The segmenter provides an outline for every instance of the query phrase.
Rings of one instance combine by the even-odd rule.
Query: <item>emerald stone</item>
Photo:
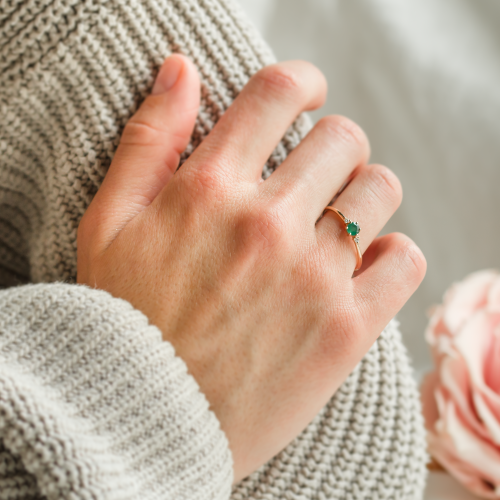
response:
[[[360,232],[360,228],[358,224],[354,222],[352,222],[347,225],[347,233],[352,236],[356,236]]]

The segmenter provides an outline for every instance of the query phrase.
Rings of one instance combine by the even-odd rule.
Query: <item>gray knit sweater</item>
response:
[[[182,160],[198,145],[255,71],[274,60],[271,52],[231,0],[0,0],[0,287],[0,426],[0,499],[269,499],[369,499],[420,500],[425,479],[424,436],[416,388],[395,321],[391,322],[374,346],[314,421],[278,455],[232,489],[232,459],[226,439],[203,394],[179,357],[143,314],[105,292],[75,285],[77,224],[102,182],[125,124],[149,91],[163,59],[174,50],[188,55],[198,67],[203,87],[201,107],[193,138]],[[311,127],[304,115],[292,126],[262,171],[266,179]]]

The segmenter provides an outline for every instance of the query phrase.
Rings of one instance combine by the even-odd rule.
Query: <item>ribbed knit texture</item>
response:
[[[0,499],[26,498],[28,493],[34,496],[41,494],[50,499],[90,498],[95,499],[224,499],[229,496],[232,479],[232,461],[225,436],[194,379],[188,374],[186,364],[175,355],[171,344],[162,341],[161,331],[148,324],[147,318],[125,301],[113,298],[108,293],[77,285],[54,284],[14,287],[0,292],[0,440]]]
[[[74,280],[76,272],[76,232],[80,219],[103,180],[125,124],[151,89],[161,62],[173,51],[188,55],[198,67],[202,83],[202,104],[192,140],[182,159],[186,159],[234,99],[253,73],[275,60],[265,44],[232,0],[0,0],[0,286]],[[159,344],[159,332],[146,324],[146,319],[123,302],[104,293],[73,285],[43,285],[9,288],[0,295],[0,498],[229,498],[231,459],[225,438],[197,386],[168,343]],[[420,500],[425,480],[425,440],[416,388],[396,323],[392,322],[330,402],[301,435],[274,459],[232,489],[232,499],[375,499]],[[264,168],[263,177],[267,178],[311,127],[304,115],[289,130]]]

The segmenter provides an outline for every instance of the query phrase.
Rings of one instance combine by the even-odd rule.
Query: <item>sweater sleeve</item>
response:
[[[94,499],[229,499],[232,481],[232,460],[226,438],[199,387],[169,343],[162,341],[160,331],[149,324],[145,316],[125,301],[111,297],[108,293],[77,285],[51,284],[16,287],[0,292],[0,499],[42,498],[55,499],[89,498]]]

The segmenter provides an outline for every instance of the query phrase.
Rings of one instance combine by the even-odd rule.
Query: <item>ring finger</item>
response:
[[[358,222],[360,227],[359,238],[359,246],[362,254],[367,249],[380,232],[399,206],[402,200],[402,189],[399,180],[391,170],[381,165],[368,165],[359,167],[355,172],[353,179],[336,200],[334,206],[348,219]],[[318,244],[328,251],[338,248],[339,244],[350,257],[346,257],[346,265],[353,269],[356,262],[356,253],[352,237],[347,234],[343,221],[333,211],[327,211],[316,225]],[[352,264],[348,262],[352,259]]]
[[[363,131],[352,121],[342,116],[331,115],[322,118],[276,171],[260,186],[263,196],[268,198],[283,197],[291,201],[300,213],[300,219],[309,226],[317,221],[325,207],[351,175],[357,166],[365,165],[370,155],[370,148],[368,140]],[[295,202],[300,199],[299,205]],[[307,205],[307,210],[302,209]]]

